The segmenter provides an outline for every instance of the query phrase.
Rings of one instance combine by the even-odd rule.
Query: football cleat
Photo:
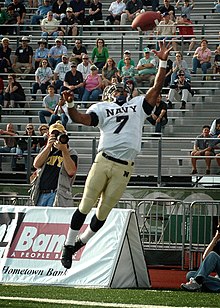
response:
[[[75,245],[64,245],[62,254],[61,261],[62,264],[65,268],[70,269],[72,265],[72,258],[74,254],[84,246],[86,245],[81,241],[79,237],[77,236],[76,238]]]

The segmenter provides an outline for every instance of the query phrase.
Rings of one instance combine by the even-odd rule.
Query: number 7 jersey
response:
[[[109,155],[119,159],[128,160],[134,160],[138,152],[140,152],[141,146],[142,131],[145,120],[147,116],[143,108],[144,96],[137,96],[125,103],[121,106],[113,102],[100,102],[89,107],[87,113],[94,112],[98,117],[99,121],[98,126],[100,130],[100,138],[99,142],[98,151],[103,151]]]

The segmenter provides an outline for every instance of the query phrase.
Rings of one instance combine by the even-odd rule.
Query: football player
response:
[[[71,92],[63,93],[68,104],[68,110],[70,116],[74,122],[83,124],[89,126],[99,127],[100,131],[100,138],[97,155],[88,175],[85,185],[83,196],[78,208],[73,214],[65,243],[63,249],[61,261],[64,267],[68,269],[72,264],[72,257],[80,248],[86,244],[89,240],[104,224],[109,213],[119,200],[124,192],[130,179],[134,166],[134,160],[141,147],[142,130],[146,117],[151,114],[163,86],[166,73],[167,60],[171,49],[170,45],[164,41],[160,43],[160,50],[154,52],[160,60],[158,71],[154,84],[147,92],[145,96],[137,96],[132,98],[132,90],[128,85],[118,84],[110,86],[104,93],[104,97],[105,101],[100,102],[89,107],[86,114],[80,113],[74,106],[74,102],[71,98]],[[96,204],[99,199],[95,214],[92,218],[90,224],[83,233],[79,234],[79,231],[84,222],[87,215]]]

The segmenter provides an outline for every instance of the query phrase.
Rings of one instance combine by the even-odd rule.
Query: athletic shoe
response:
[[[194,175],[192,174],[197,174],[198,173],[196,169],[194,170],[192,170],[191,174]]]
[[[194,278],[190,278],[190,281],[184,284],[183,282],[181,285],[181,289],[186,290],[184,291],[196,292],[201,291],[202,287],[202,285],[198,284]]]
[[[206,171],[206,175],[210,175],[210,170],[208,168]]]
[[[61,262],[64,267],[68,269],[71,268],[72,264],[72,256],[81,248],[85,245],[80,239],[78,236],[76,238],[75,245],[64,245],[62,255]]]

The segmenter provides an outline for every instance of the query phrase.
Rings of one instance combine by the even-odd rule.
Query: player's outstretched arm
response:
[[[160,94],[163,87],[164,81],[166,75],[167,59],[168,59],[169,53],[172,49],[171,42],[167,44],[164,40],[159,42],[160,51],[152,50],[152,51],[159,59],[159,67],[154,81],[154,85],[148,90],[145,97],[147,101],[150,105],[155,106],[158,95]]]

